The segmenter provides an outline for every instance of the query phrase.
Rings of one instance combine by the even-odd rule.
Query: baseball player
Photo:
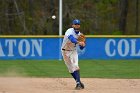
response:
[[[75,89],[84,89],[84,85],[81,81],[80,79],[80,75],[79,71],[80,69],[78,65],[78,57],[77,48],[76,48],[77,46],[81,48],[79,49],[84,49],[85,45],[85,42],[79,42],[77,38],[78,38],[79,35],[81,35],[80,30],[79,32],[80,26],[80,20],[76,19],[72,21],[72,28],[69,28],[65,33],[61,49],[62,49],[62,55],[65,63],[68,69],[72,76],[75,80],[76,81],[76,85]]]

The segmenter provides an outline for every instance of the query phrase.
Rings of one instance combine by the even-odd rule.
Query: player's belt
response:
[[[70,50],[62,49],[64,51],[72,51],[74,50]]]

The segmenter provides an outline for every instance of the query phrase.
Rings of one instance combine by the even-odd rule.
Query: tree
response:
[[[13,17],[14,9],[14,4],[13,0],[8,0],[7,4],[8,4],[7,14],[8,24],[8,30],[9,34],[13,34],[11,33],[14,32],[14,25],[13,27],[14,21],[14,15]]]
[[[139,25],[139,6],[138,8],[139,4],[139,0],[136,0],[136,23],[135,34],[138,34],[138,30],[140,29],[138,29]]]
[[[127,20],[128,6],[128,0],[120,0],[120,17],[119,26],[119,30],[122,31],[123,36],[126,32],[126,26]]]

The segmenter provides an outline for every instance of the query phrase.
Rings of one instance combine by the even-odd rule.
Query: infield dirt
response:
[[[82,81],[85,85],[85,89],[79,90],[75,90],[75,81],[71,78],[35,78],[11,77],[0,77],[0,93],[140,93],[140,79],[107,79],[89,78],[83,78],[81,79]]]

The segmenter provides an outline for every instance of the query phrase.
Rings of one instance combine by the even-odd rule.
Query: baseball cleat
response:
[[[84,89],[84,85],[81,81],[80,85],[81,84],[82,89]]]
[[[84,89],[84,84],[82,83],[80,83],[76,85],[75,89],[77,90]]]

